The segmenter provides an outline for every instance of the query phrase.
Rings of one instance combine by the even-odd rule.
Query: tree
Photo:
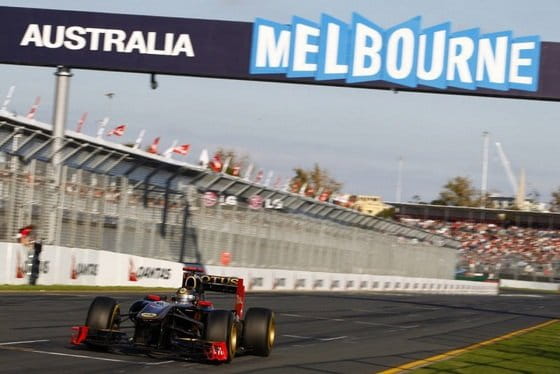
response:
[[[443,189],[440,193],[438,199],[432,202],[434,204],[444,205],[463,206],[473,207],[478,206],[480,202],[479,193],[473,186],[472,181],[466,177],[458,176],[449,180],[443,187]]]
[[[551,210],[554,211],[560,211],[560,187],[558,187],[557,190],[553,191],[551,194],[552,199],[550,202]]]
[[[249,156],[245,154],[241,154],[237,151],[233,149],[228,149],[220,147],[215,151],[215,155],[219,155],[222,163],[229,162],[227,169],[222,172],[236,176],[240,176],[241,169],[245,169],[250,165],[251,161]]]
[[[311,169],[298,168],[294,168],[295,176],[291,179],[290,184],[292,192],[298,192],[301,188],[305,186],[305,190],[304,193],[309,196],[315,196],[325,192],[330,194],[339,192],[342,188],[343,184],[332,177],[326,169],[320,167],[318,163],[315,163]]]

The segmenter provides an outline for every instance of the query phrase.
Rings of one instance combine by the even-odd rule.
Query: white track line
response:
[[[419,327],[419,325],[405,326],[394,325],[385,323],[372,322],[362,321],[348,321],[344,319],[336,318],[331,318],[299,315],[295,314],[279,313],[281,315],[291,317],[301,318],[305,318],[317,320],[321,320],[339,322],[343,322],[347,321],[347,322],[365,325],[378,326],[382,326],[401,329],[409,329]]]
[[[303,339],[316,340],[325,342],[347,338],[347,336],[342,336],[327,338],[321,338],[305,336],[293,335],[285,334],[281,336],[292,338],[301,339]]]
[[[59,356],[87,359],[112,362],[116,362],[141,365],[153,366],[176,362],[172,360],[159,362],[152,362],[134,361],[117,359],[100,357],[91,356],[65,353],[46,351],[32,349],[26,348],[17,348],[17,350],[21,352],[27,352]],[[11,349],[9,348],[3,348],[6,349]],[[11,348],[15,350],[16,348]]]
[[[337,336],[339,337],[325,338],[321,338],[318,340],[322,341],[326,341],[324,342],[330,341],[343,339],[348,337],[346,336]]]
[[[22,341],[8,342],[0,343],[0,346],[9,345],[13,345],[30,343],[45,342],[47,342],[51,340],[42,339],[40,340],[36,340]]]

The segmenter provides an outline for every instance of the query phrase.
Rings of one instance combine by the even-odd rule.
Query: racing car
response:
[[[229,362],[238,354],[251,354],[261,356],[270,356],[275,337],[275,317],[273,312],[266,308],[249,308],[244,315],[245,290],[242,278],[206,275],[185,267],[182,284],[176,294],[170,297],[155,295],[148,295],[132,304],[127,313],[121,313],[121,307],[114,298],[102,296],[97,297],[91,302],[84,326],[74,326],[71,343],[75,345],[85,345],[92,348],[102,349],[126,345],[148,353],[157,352],[169,353],[187,359],[215,362]],[[235,301],[233,309],[215,309],[210,301],[206,300],[205,291],[235,294]],[[134,331],[132,336],[128,336],[123,330],[129,322]]]

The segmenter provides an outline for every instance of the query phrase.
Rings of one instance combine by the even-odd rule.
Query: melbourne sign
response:
[[[324,14],[319,24],[295,16],[290,26],[258,18],[254,24],[251,65],[250,70],[252,74],[283,74],[289,78],[307,77],[322,80],[344,79],[347,84],[382,80],[410,87],[421,85],[439,88],[455,87],[472,90],[480,87],[506,91],[512,88],[528,91],[537,91],[540,51],[540,38],[536,36],[514,37],[511,31],[482,34],[476,29],[453,32],[449,22],[422,29],[420,16],[386,29],[355,13],[350,25]]]
[[[65,66],[73,68],[166,74],[382,89],[550,100],[560,101],[560,43],[542,42],[538,35],[519,35],[510,30],[482,30],[474,26],[466,29],[454,29],[450,22],[424,26],[418,16],[396,25],[383,25],[363,15],[354,14],[346,21],[324,14],[311,21],[294,15],[289,24],[273,20],[258,18],[253,23],[243,22],[144,16],[8,7],[0,7],[0,63],[41,66]]]

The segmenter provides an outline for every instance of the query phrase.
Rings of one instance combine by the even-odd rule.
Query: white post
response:
[[[395,201],[400,204],[402,197],[402,178],[403,160],[402,156],[400,156],[398,162],[398,169],[397,184],[396,188]]]
[[[68,102],[70,77],[73,77],[69,67],[58,66],[55,74],[56,78],[55,95],[53,118],[53,135],[54,139],[53,144],[53,155],[52,162],[56,175],[57,182],[59,180],[60,174],[60,170],[59,165],[61,157],[61,153],[58,151],[62,148],[64,137]]]
[[[485,131],[483,134],[483,151],[482,166],[481,189],[481,207],[485,207],[486,205],[487,184],[488,172],[488,162],[489,140],[489,133]]]

